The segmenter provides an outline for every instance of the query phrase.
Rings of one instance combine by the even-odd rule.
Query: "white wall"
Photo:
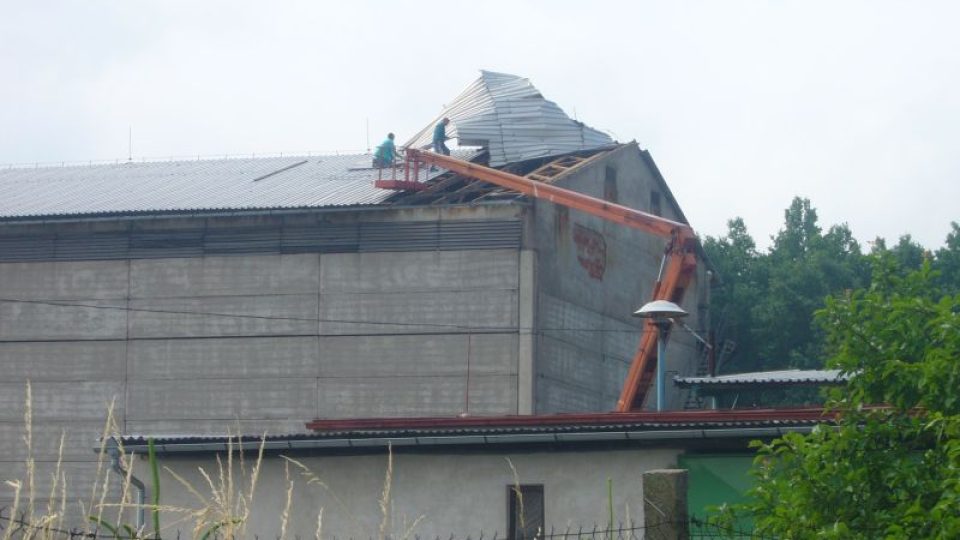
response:
[[[630,449],[624,450],[569,451],[525,453],[506,450],[480,454],[394,453],[388,533],[400,537],[417,518],[421,519],[411,532],[424,538],[477,537],[481,532],[490,539],[495,531],[503,539],[507,528],[507,488],[516,481],[507,459],[514,464],[521,484],[544,484],[546,528],[589,527],[607,522],[607,478],[613,479],[613,503],[616,520],[643,523],[642,472],[675,466],[678,449]],[[289,473],[294,486],[288,536],[313,537],[317,524],[317,514],[323,509],[323,537],[364,539],[377,536],[382,517],[378,501],[383,490],[387,459],[386,453],[355,456],[298,457],[323,483],[309,485],[299,469],[291,465]],[[285,460],[276,456],[264,459],[247,533],[274,538],[280,530],[280,516],[286,499]],[[212,456],[184,458],[161,458],[162,464],[190,481],[201,493],[210,493],[197,468],[202,467],[216,478],[216,463]],[[199,508],[200,502],[165,471],[161,475],[162,505]],[[135,473],[145,480],[149,478],[145,460],[138,460]],[[176,516],[169,512],[163,516],[164,523],[174,523]]]

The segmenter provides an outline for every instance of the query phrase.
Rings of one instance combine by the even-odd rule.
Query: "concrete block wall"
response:
[[[118,428],[126,433],[165,434],[208,434],[232,431],[282,433],[303,432],[305,422],[316,418],[518,413],[519,251],[506,250],[264,255],[104,261],[0,263],[0,297],[27,301],[0,303],[0,479],[23,478],[25,382],[32,382],[34,458],[38,460],[38,477],[46,478],[57,459],[60,431],[65,433],[64,458],[69,478],[67,495],[70,500],[89,497],[97,457],[94,452],[109,402],[114,399]],[[11,491],[0,491],[0,506],[10,503]]]
[[[536,363],[535,409],[538,413],[610,410],[615,408],[627,371],[638,346],[642,325],[630,314],[649,300],[661,263],[665,240],[588,215],[540,201],[536,203],[533,241],[538,254],[537,321],[538,333]],[[605,198],[606,169],[611,167],[616,177],[617,203],[650,212],[651,191],[661,192],[661,206],[664,218],[679,220],[680,216],[670,205],[654,175],[635,144],[620,146],[606,156],[558,180],[558,185],[600,198]],[[695,340],[687,332],[674,331],[667,352],[667,376],[694,374],[699,358]],[[696,278],[686,293],[682,306],[692,315],[686,322],[694,329],[700,326],[698,316],[706,299],[704,268],[702,264]],[[670,408],[682,408],[687,396],[668,385],[667,403]]]

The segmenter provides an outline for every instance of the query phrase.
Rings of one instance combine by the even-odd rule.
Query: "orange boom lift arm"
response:
[[[667,244],[659,275],[652,292],[652,300],[668,300],[679,304],[696,270],[696,235],[688,225],[566,189],[474,163],[427,151],[407,148],[405,161],[405,180],[415,182],[423,164],[434,165],[466,177],[487,182],[533,197],[587,213],[615,223],[637,229],[667,239]],[[617,406],[618,413],[641,409],[656,368],[656,346],[657,332],[649,322],[630,367]]]

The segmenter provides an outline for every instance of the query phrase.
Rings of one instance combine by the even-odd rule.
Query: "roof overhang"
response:
[[[277,453],[294,451],[324,453],[362,452],[379,451],[385,448],[413,448],[439,450],[469,447],[477,450],[521,446],[554,450],[580,445],[598,445],[603,448],[646,446],[672,446],[684,448],[698,441],[744,441],[774,438],[792,432],[807,433],[819,424],[833,424],[834,416],[816,409],[781,409],[718,411],[682,411],[663,413],[621,413],[472,417],[341,419],[333,420],[316,420],[306,425],[313,433],[264,436],[250,435],[235,436],[227,435],[128,435],[119,438],[127,452],[146,452],[148,438],[153,440],[158,453],[179,454],[236,451],[257,451],[262,445],[265,452]]]

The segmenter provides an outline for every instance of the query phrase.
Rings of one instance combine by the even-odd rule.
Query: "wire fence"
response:
[[[773,537],[757,535],[752,531],[726,527],[692,517],[684,522],[668,521],[642,524],[630,523],[621,523],[614,527],[600,525],[556,528],[539,531],[530,537],[505,535],[497,532],[487,533],[481,531],[475,535],[423,535],[413,534],[401,539],[395,539],[389,535],[382,538],[328,535],[322,535],[329,540],[655,540],[693,539],[774,540]],[[8,508],[0,508],[0,538],[7,540],[78,540],[89,539],[112,540],[185,540],[193,537],[192,532],[170,531],[160,537],[147,533],[139,534],[126,530],[130,534],[122,534],[92,526],[85,528],[63,528],[48,524],[30,523],[23,515],[11,516]],[[231,537],[213,532],[203,537],[207,540],[235,540]],[[281,536],[266,536],[250,535],[253,540],[279,540]],[[287,535],[290,540],[299,540],[307,537],[299,535]],[[311,534],[308,538],[316,538]]]

